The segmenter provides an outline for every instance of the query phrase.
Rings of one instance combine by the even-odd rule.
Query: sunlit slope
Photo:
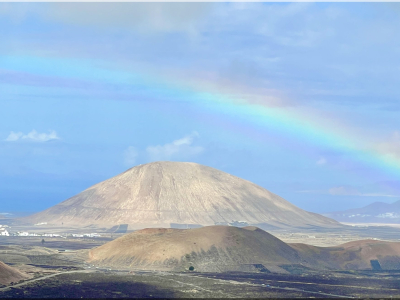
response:
[[[300,259],[296,251],[286,244],[268,233],[255,227],[240,228],[227,226],[209,226],[195,229],[145,229],[125,235],[90,251],[89,256],[89,261],[96,264],[121,268],[158,269],[163,270],[187,270],[192,264],[198,271],[213,271],[240,270],[247,265],[260,264],[270,267],[286,264],[299,263]]]
[[[12,282],[16,283],[23,279],[25,279],[29,277],[25,274],[14,268],[7,265],[0,261],[0,285],[7,285],[11,283]]]
[[[319,247],[303,244],[288,244],[301,253],[303,261],[311,265],[322,266],[333,269],[372,269],[371,260],[378,261],[381,268],[389,270],[391,269],[400,270],[400,242],[391,242],[375,240],[361,240],[347,243],[333,247]]]
[[[59,204],[25,219],[31,223],[45,222],[56,224],[86,225],[91,224],[130,224],[137,228],[152,227],[169,227],[170,223],[213,225],[217,222],[245,221],[251,224],[267,223],[278,227],[287,226],[335,226],[339,224],[335,221],[320,215],[304,211],[284,199],[253,183],[213,168],[194,163],[165,161],[140,165],[130,169],[121,174],[97,184]]]

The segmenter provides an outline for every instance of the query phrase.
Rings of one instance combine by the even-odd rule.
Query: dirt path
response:
[[[201,276],[191,276],[196,277],[207,278],[211,279],[226,283],[240,284],[254,286],[263,287],[267,289],[275,289],[295,291],[306,293],[321,295],[339,298],[354,298],[356,297],[335,294],[322,292],[310,291],[298,288],[282,287],[260,284],[245,282],[233,280],[226,280],[222,279],[205,277]],[[289,283],[293,283],[295,282],[289,281],[284,281],[264,280],[267,281],[276,282]],[[312,284],[319,285],[316,283],[309,283],[299,282],[297,283],[308,284]],[[339,285],[330,285],[333,286],[341,286]],[[330,284],[326,284],[324,285],[328,285]],[[189,275],[184,274],[187,276]]]
[[[195,277],[214,280],[226,284],[235,284],[262,287],[266,289],[274,289],[290,291],[295,291],[308,294],[313,294],[326,296],[338,298],[356,298],[351,296],[320,292],[306,290],[298,288],[284,287],[274,286],[262,284],[252,283],[240,281],[215,278],[211,278],[206,276],[196,276],[196,275],[181,273],[180,276],[189,277]],[[201,290],[213,293],[217,292],[215,291],[209,290],[193,284],[179,281],[174,279],[168,279],[183,285],[190,285]],[[222,291],[217,291],[233,298],[238,297]],[[295,283],[290,281],[284,281],[264,280],[267,281],[271,281],[285,283]],[[162,272],[166,275],[176,275],[176,274],[168,272]],[[319,285],[316,283],[294,282],[297,283],[308,284],[312,284]],[[340,286],[342,285],[329,285],[331,286]],[[322,284],[324,285],[328,285],[330,284]],[[167,278],[162,278],[165,279]]]
[[[233,298],[237,297],[236,296],[225,292],[223,291],[215,291],[204,288],[198,285],[196,285],[192,283],[185,282],[179,281],[175,279],[169,278],[165,278],[163,277],[162,279],[166,280],[164,279],[170,280],[182,285],[186,285],[191,286],[199,290],[202,290],[208,292],[212,294],[217,293],[223,293],[225,297],[226,296],[229,296]],[[162,278],[160,277],[162,276],[156,276],[158,277]],[[207,279],[211,279],[213,278],[209,278]],[[201,278],[200,276],[199,278]],[[204,280],[204,277],[203,278]]]
[[[5,288],[0,288],[0,292],[3,291],[13,288],[23,286],[33,282],[42,280],[60,275],[64,274],[77,273],[85,273],[94,272],[94,270],[72,270],[74,271],[69,271],[52,274],[37,278],[36,278],[22,282],[22,283],[15,284],[11,286],[3,287]]]
[[[376,290],[377,288],[375,287],[358,286],[348,285],[331,284],[327,283],[323,283],[303,282],[289,281],[275,280],[265,280],[265,281],[281,283],[299,284],[312,285],[318,285],[318,286],[322,285],[334,287],[341,287],[352,288],[363,289]],[[381,288],[381,287],[378,289],[382,290],[399,291],[400,291],[400,289],[386,288]]]

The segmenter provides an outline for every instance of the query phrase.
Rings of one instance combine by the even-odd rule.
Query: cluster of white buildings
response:
[[[97,233],[90,233],[86,234],[72,234],[73,237],[100,237],[101,235]]]
[[[18,236],[35,236],[52,237],[63,237],[59,234],[46,233],[42,234],[34,233],[24,232],[18,232],[13,235]]]
[[[19,231],[15,233],[9,233],[8,228],[11,228],[7,225],[1,225],[0,223],[0,236],[11,236],[30,237],[34,237],[38,236],[43,237],[58,237],[65,238],[69,236],[70,237],[76,237],[81,238],[88,237],[92,238],[101,237],[101,235],[97,233],[77,234],[65,234],[45,233],[35,233],[23,231]]]
[[[389,212],[387,213],[383,213],[376,216],[379,218],[399,218],[400,216],[400,215],[394,212]]]
[[[78,237],[91,237],[93,238],[97,237],[101,237],[101,235],[97,233],[79,234],[65,234],[65,235],[50,233],[43,233],[43,234],[24,232],[17,232],[11,235],[15,236],[19,236],[23,237],[27,236],[31,237],[32,236],[51,237],[57,237],[66,238],[67,236]]]
[[[7,225],[0,225],[0,236],[8,236],[10,235],[7,229],[6,228],[10,227]]]
[[[366,214],[355,214],[351,215],[346,216],[348,217],[350,218],[357,217],[369,217],[372,215]],[[347,215],[343,215],[345,216]]]
[[[400,214],[393,212],[388,212],[386,213],[382,213],[377,215],[363,214],[355,214],[349,215],[343,214],[344,217],[346,217],[346,216],[350,218],[357,217],[370,217],[387,218],[400,218]]]

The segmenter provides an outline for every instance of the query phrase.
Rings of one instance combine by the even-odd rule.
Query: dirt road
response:
[[[53,277],[58,276],[63,274],[78,273],[85,273],[96,272],[93,270],[72,270],[74,271],[69,271],[52,274],[37,278],[36,278],[29,280],[16,284],[2,288],[0,288],[0,292],[3,291],[5,291],[9,289],[26,285],[33,282],[42,280]]]

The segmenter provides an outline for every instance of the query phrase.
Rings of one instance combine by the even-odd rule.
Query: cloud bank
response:
[[[37,142],[47,142],[47,141],[60,139],[57,134],[56,131],[52,130],[51,129],[49,133],[39,133],[35,130],[33,130],[27,134],[25,134],[21,132],[15,132],[11,131],[7,138],[6,137],[5,141],[10,142],[14,142],[22,140]]]
[[[173,142],[162,145],[152,146],[147,147],[146,151],[150,159],[154,161],[161,160],[167,160],[177,158],[184,158],[194,156],[203,152],[204,148],[199,146],[192,146],[193,142],[200,135],[196,132],[192,132],[191,134],[184,137],[180,139],[174,140]]]

